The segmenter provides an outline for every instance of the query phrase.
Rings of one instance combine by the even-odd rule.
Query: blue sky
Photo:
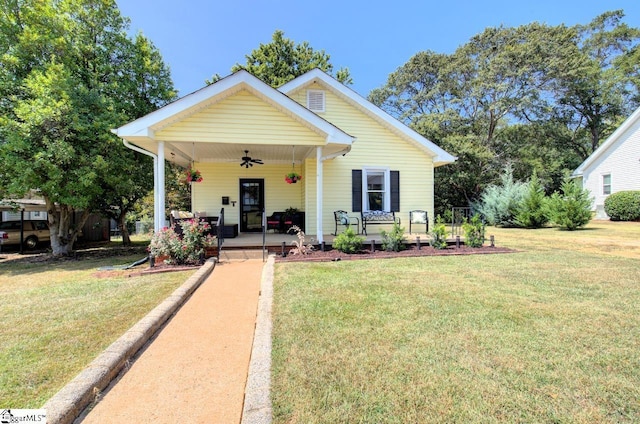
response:
[[[370,0],[366,1],[330,0],[311,2],[300,0],[182,0],[117,0],[121,13],[130,18],[132,34],[140,30],[153,41],[170,67],[175,86],[183,96],[204,86],[204,81],[216,73],[226,77],[235,63],[245,63],[245,56],[260,45],[270,42],[273,32],[280,28],[287,37],[298,43],[306,41],[316,50],[324,50],[330,57],[335,70],[341,67],[348,67],[354,82],[351,88],[366,97],[371,90],[385,84],[388,75],[420,51],[429,50],[441,53],[450,53],[487,27],[520,25],[536,21],[554,25],[563,23],[567,25],[586,24],[599,14],[609,10],[623,9],[626,16],[624,20],[628,25],[640,28],[640,0],[537,0],[533,1],[495,0],[412,1],[400,0],[392,1]]]

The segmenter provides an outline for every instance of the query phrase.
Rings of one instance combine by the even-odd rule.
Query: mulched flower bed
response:
[[[473,248],[466,246],[461,246],[457,248],[454,246],[439,250],[429,246],[423,246],[419,251],[416,246],[411,246],[405,250],[398,252],[390,252],[376,249],[373,253],[369,250],[364,250],[356,254],[349,254],[343,253],[337,250],[328,250],[323,252],[319,250],[315,250],[311,253],[307,255],[300,255],[290,254],[285,257],[278,255],[276,257],[276,262],[314,262],[333,261],[352,260],[375,259],[406,257],[439,256],[454,255],[488,254],[507,253],[515,253],[516,250],[500,247],[495,247],[485,246],[478,248]]]

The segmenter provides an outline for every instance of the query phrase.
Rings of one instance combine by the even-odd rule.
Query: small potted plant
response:
[[[302,177],[301,175],[296,173],[297,172],[291,172],[285,175],[285,181],[289,184],[298,183],[296,182],[302,179]]]
[[[198,183],[203,181],[203,179],[200,171],[192,168],[191,168],[186,171],[186,179],[187,183],[195,182]]]

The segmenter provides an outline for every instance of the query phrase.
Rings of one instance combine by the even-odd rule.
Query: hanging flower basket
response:
[[[294,172],[292,172],[285,175],[285,181],[289,184],[298,183],[296,182],[302,179],[302,176]]]
[[[193,169],[188,169],[186,172],[186,179],[187,183],[195,182],[198,183],[203,181],[202,175],[201,174],[199,170]]]

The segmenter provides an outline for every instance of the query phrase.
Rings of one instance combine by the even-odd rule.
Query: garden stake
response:
[[[456,236],[456,248],[459,249],[460,247],[460,236]]]
[[[421,250],[420,237],[418,236],[416,236],[416,242],[418,251],[419,250]]]
[[[283,240],[282,245],[282,252],[281,256],[284,257],[286,257],[285,247],[285,243]]]
[[[375,240],[372,240],[371,243],[371,253],[374,253],[375,251]]]
[[[324,252],[325,250],[325,241],[322,241],[321,246],[321,251]]]
[[[490,247],[495,247],[495,242],[494,235],[491,235],[490,238]]]

